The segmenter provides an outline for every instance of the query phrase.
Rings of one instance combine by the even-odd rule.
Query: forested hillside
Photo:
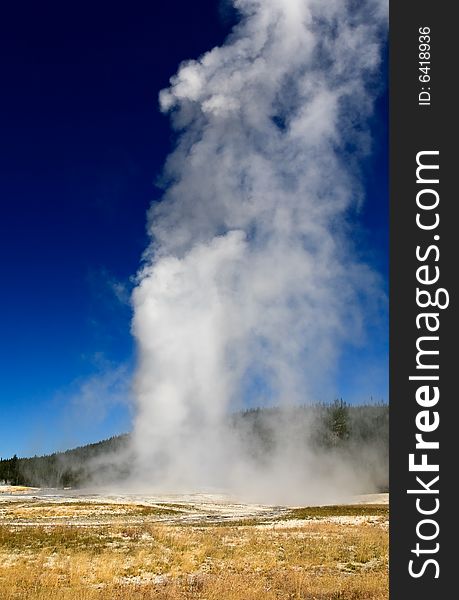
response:
[[[276,445],[286,443],[300,447],[307,447],[314,452],[339,452],[340,456],[346,456],[357,470],[372,471],[378,489],[386,489],[388,484],[388,472],[389,410],[386,404],[355,406],[338,400],[333,403],[284,409],[278,408],[258,408],[236,413],[229,418],[229,425],[236,430],[242,443],[250,447],[251,453],[261,459],[275,452]],[[76,487],[98,482],[103,476],[107,476],[105,464],[116,465],[116,479],[128,477],[132,466],[129,451],[129,433],[96,443],[49,455],[26,458],[14,457],[0,460],[0,483],[50,487]]]

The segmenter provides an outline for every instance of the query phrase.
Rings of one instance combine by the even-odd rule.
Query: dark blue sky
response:
[[[136,273],[142,251],[146,246],[145,213],[151,201],[160,195],[154,181],[172,144],[168,119],[158,111],[157,96],[183,59],[192,58],[222,42],[231,27],[232,14],[215,0],[184,1],[172,0],[168,2],[136,2],[131,5],[95,2],[92,6],[25,2],[2,10],[0,30],[0,208],[0,282],[0,456],[25,455],[92,441],[129,429],[129,408],[117,400],[124,395],[118,364],[129,370],[134,362],[134,350],[130,333],[130,309],[126,302],[130,277]],[[387,97],[383,84],[372,125],[375,152],[364,166],[366,196],[357,242],[365,258],[387,278]],[[368,351],[383,370],[362,388],[363,400],[370,395],[387,401],[386,363],[387,341],[384,336]],[[358,360],[358,354],[344,358],[340,392],[353,401],[357,374],[348,368]],[[100,394],[100,407],[90,406],[92,395]],[[82,386],[87,392],[87,402],[78,400]]]

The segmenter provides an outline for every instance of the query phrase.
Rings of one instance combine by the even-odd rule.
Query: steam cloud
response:
[[[228,424],[227,412],[248,405],[290,405],[323,399],[343,345],[364,332],[364,304],[377,287],[375,274],[357,259],[350,238],[346,214],[362,200],[356,165],[371,144],[364,126],[370,112],[386,19],[385,1],[297,0],[233,0],[241,19],[225,43],[197,59],[183,63],[159,98],[162,111],[170,113],[178,141],[164,168],[164,197],[149,210],[150,245],[133,294],[133,330],[140,353],[135,385],[137,412],[132,443],[139,480],[170,489],[220,487],[255,492],[274,499],[273,489],[295,490],[295,497],[328,495],[346,480],[351,488],[355,483],[333,455],[318,459],[304,444],[300,451],[293,443],[292,422],[280,423],[276,447],[271,456],[260,457]]]

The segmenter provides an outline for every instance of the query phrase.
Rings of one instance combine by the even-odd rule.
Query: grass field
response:
[[[0,506],[0,599],[5,600],[94,600],[135,600],[154,598],[160,600],[275,600],[380,600],[388,598],[388,505],[352,505],[325,507],[282,508],[232,518],[196,507],[191,503],[159,503],[149,506],[123,502],[83,501],[49,501],[42,498],[28,499],[2,499]]]

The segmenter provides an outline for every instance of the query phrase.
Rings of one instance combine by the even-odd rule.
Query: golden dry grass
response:
[[[72,524],[71,514],[78,510],[87,511],[87,507],[61,507],[62,515],[70,516],[66,524],[56,521],[57,505],[35,505],[33,511],[35,522],[25,522],[27,507],[16,504],[3,513],[10,516],[16,511],[17,523],[0,526],[0,599],[5,600],[144,600],[150,599],[169,600],[381,600],[388,598],[388,541],[386,516],[381,508],[370,510],[362,521],[338,523],[329,518],[349,515],[349,509],[335,507],[325,515],[314,509],[309,509],[312,519],[306,521],[278,520],[268,525],[259,525],[252,519],[246,523],[201,525],[158,521],[155,511],[144,513],[142,522],[132,522],[130,508],[125,508],[125,520],[118,506],[119,524],[100,523],[97,505],[91,504],[92,525]],[[52,525],[42,521],[52,515]],[[102,515],[107,506],[100,505]]]

